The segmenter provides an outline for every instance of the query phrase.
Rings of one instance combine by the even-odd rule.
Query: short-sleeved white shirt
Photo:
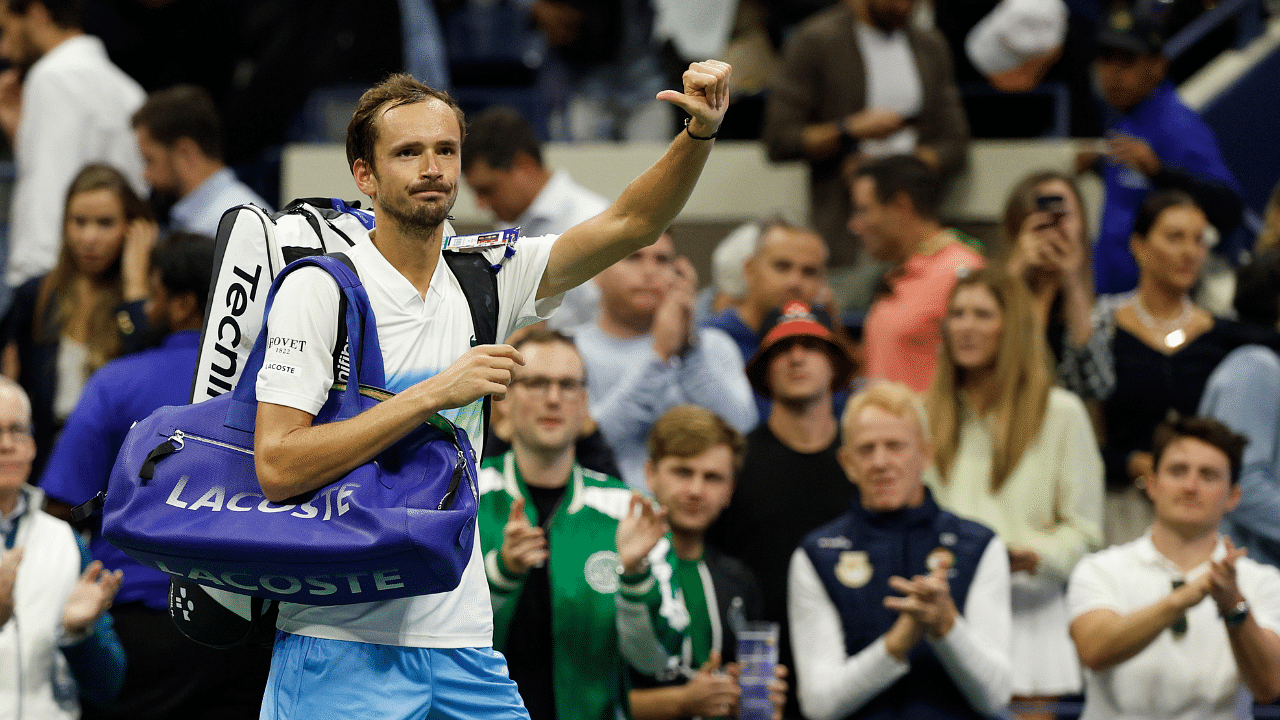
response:
[[[1086,672],[1086,701],[1081,720],[1137,718],[1234,720],[1241,695],[1248,692],[1241,682],[1224,623],[1211,596],[1187,611],[1187,633],[1178,640],[1167,629],[1138,654],[1106,671]],[[1134,541],[1084,557],[1073,571],[1068,588],[1068,604],[1072,620],[1092,610],[1107,608],[1126,615],[1155,603],[1172,592],[1172,581],[1194,578],[1208,570],[1208,562],[1186,574],[1154,548],[1149,533]],[[1236,562],[1238,586],[1259,626],[1280,633],[1280,571],[1245,557]],[[1221,540],[1213,555],[1218,559],[1226,553]]]
[[[388,391],[399,392],[444,370],[472,346],[474,335],[469,307],[460,285],[442,258],[438,263],[425,298],[369,243],[360,243],[346,253],[355,264],[377,320]],[[411,647],[490,647],[492,643],[492,611],[477,535],[471,559],[458,587],[450,592],[381,602],[327,607],[282,603],[277,627],[287,632],[315,637]],[[334,381],[332,351],[337,336],[339,299],[337,283],[320,268],[302,268],[285,279],[268,317],[269,347],[256,383],[258,400],[291,407],[314,415],[320,410]],[[497,274],[499,300],[498,343],[522,326],[550,316],[559,305],[561,295],[534,301],[555,236],[519,239],[515,253]],[[467,432],[478,454],[482,451],[482,404],[479,400],[463,408],[441,412]],[[484,251],[490,262],[498,262],[504,252],[501,248]]]

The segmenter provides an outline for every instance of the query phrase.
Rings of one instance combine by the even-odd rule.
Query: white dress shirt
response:
[[[108,59],[103,43],[96,36],[78,35],[64,41],[39,59],[28,72],[22,89],[22,108],[15,139],[16,182],[11,203],[10,247],[6,279],[11,287],[54,268],[62,239],[62,223],[67,189],[78,172],[89,162],[105,162],[122,171],[137,191],[143,192],[142,160],[131,123],[132,114],[144,103],[146,95],[141,87]]]

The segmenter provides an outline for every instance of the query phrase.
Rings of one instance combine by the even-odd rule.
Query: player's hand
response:
[[[525,501],[523,497],[518,497],[512,502],[508,518],[503,529],[503,540],[500,553],[506,569],[514,575],[520,575],[535,567],[541,566],[549,558],[549,551],[544,529],[532,525],[525,512]]]
[[[633,491],[627,514],[618,524],[615,536],[616,547],[623,573],[632,574],[641,570],[643,560],[669,530],[665,520],[667,512],[652,501]]]
[[[692,63],[683,74],[683,93],[673,90],[664,90],[656,95],[657,100],[669,102],[682,109],[691,116],[689,129],[692,134],[705,137],[717,132],[729,103],[729,88],[732,67],[728,64],[714,59]]]
[[[741,691],[736,679],[730,674],[721,671],[721,657],[720,652],[712,649],[708,661],[689,680],[683,687],[684,691],[680,711],[680,717],[700,717],[704,718],[725,717],[735,715]]]
[[[1162,169],[1162,164],[1150,145],[1138,137],[1122,134],[1117,134],[1109,139],[1109,155],[1115,162],[1127,165],[1150,177],[1154,177]]]
[[[120,586],[123,574],[120,570],[106,571],[101,561],[94,561],[85,570],[72,590],[64,607],[62,619],[63,629],[66,634],[74,636],[86,633],[101,616],[109,608]]]
[[[16,574],[24,552],[23,547],[16,547],[4,552],[0,559],[0,627],[4,626],[12,615],[14,602],[13,594],[16,581]]]
[[[126,302],[146,299],[149,294],[150,256],[158,237],[158,225],[154,222],[141,218],[130,221],[127,229],[121,255],[121,274]]]
[[[697,278],[696,271],[688,259],[682,256],[674,260],[675,278],[655,313],[651,331],[654,352],[664,360],[685,351],[691,343],[695,329],[693,323]]]
[[[472,348],[442,372],[422,382],[431,389],[432,404],[439,409],[446,409],[463,407],[486,395],[504,398],[511,380],[513,367],[525,364],[522,354],[510,345],[481,345]]]
[[[862,139],[882,139],[900,130],[905,124],[905,118],[898,112],[882,108],[870,108],[846,116],[843,122],[843,129],[854,137]]]

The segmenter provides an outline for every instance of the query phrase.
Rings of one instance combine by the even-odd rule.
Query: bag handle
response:
[[[269,317],[273,302],[284,278],[301,267],[312,266],[320,267],[334,278],[346,300],[345,321],[348,340],[348,352],[351,363],[349,374],[334,421],[352,418],[361,411],[360,383],[385,388],[385,377],[376,325],[367,295],[358,277],[347,263],[350,259],[331,256],[317,255],[300,258],[286,266],[273,281],[264,310],[264,322],[233,393],[225,422],[226,426],[253,433],[257,411],[256,378],[265,357],[268,329],[265,319]]]

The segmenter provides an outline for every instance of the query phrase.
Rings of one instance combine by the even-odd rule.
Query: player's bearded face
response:
[[[450,183],[443,180],[421,179],[399,192],[381,192],[378,200],[382,210],[396,220],[398,224],[406,227],[424,229],[433,229],[441,224],[447,217],[457,198],[458,187],[456,182]]]

